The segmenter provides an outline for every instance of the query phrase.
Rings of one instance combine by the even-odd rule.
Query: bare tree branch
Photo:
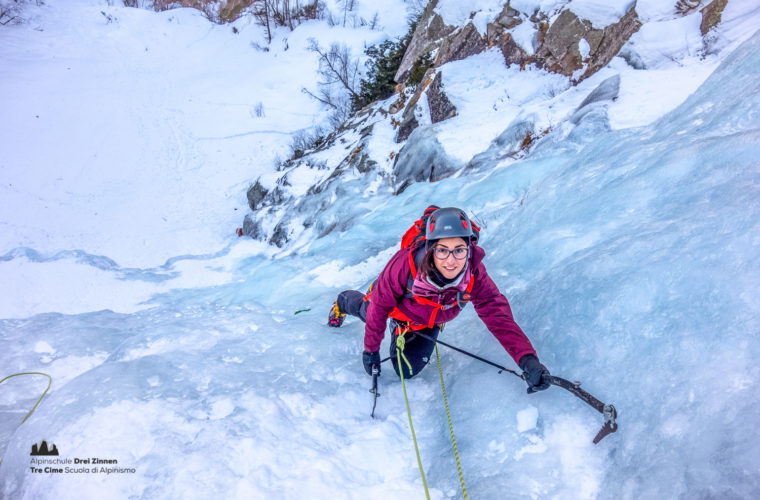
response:
[[[320,92],[321,96],[316,95],[304,87],[302,87],[301,91],[306,94],[318,101],[324,104],[329,106],[334,109],[338,109],[338,106],[330,99],[330,95],[325,95],[324,92]]]
[[[357,80],[359,77],[359,59],[352,60],[350,51],[346,45],[332,44],[327,52],[321,48],[316,40],[311,39],[309,49],[318,54],[320,67],[319,74],[323,79],[323,83],[329,85],[338,83],[353,97],[358,99],[357,86]]]

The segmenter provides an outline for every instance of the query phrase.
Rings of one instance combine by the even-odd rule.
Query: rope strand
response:
[[[426,499],[430,500],[430,495],[422,464],[416,437],[412,421],[411,413],[407,394],[403,372],[403,368],[401,364],[402,357],[402,353],[404,346],[404,333],[397,336],[397,360],[406,406],[410,427],[416,454],[417,461],[425,491]],[[405,356],[403,357],[410,369],[410,374],[412,373],[411,366]]]
[[[455,437],[448,403],[444,383],[437,344],[435,347],[436,357],[441,383],[442,391],[449,427],[458,470],[459,477],[464,499],[468,500],[468,497],[463,476],[462,469]]]
[[[18,373],[7,376],[0,380],[0,384],[11,378],[24,375],[39,375],[44,376],[48,378],[48,384],[46,388],[35,404],[31,409],[26,415],[20,423],[19,426],[23,424],[31,415],[36,409],[45,395],[46,395],[50,388],[52,384],[52,377],[46,373],[38,372],[21,372],[23,373]],[[0,459],[0,465],[2,462]]]
[[[31,415],[34,412],[44,396],[46,395],[50,388],[52,383],[52,379],[50,375],[40,372],[21,372],[23,373],[18,373],[7,376],[1,380],[0,379],[0,384],[11,378],[18,376],[27,375],[39,375],[44,376],[48,378],[48,383],[47,387],[30,411],[26,415],[19,425],[23,424]]]

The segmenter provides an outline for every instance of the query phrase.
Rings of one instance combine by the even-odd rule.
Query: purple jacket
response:
[[[412,298],[404,297],[410,271],[408,249],[402,249],[394,255],[381,273],[372,291],[366,319],[364,349],[369,352],[378,351],[384,336],[387,319],[392,310],[396,307],[409,318],[419,323],[427,324],[434,307],[418,303]],[[471,301],[478,315],[490,331],[517,363],[526,354],[536,354],[529,340],[514,320],[507,300],[487,273],[482,261],[486,252],[473,242],[467,269],[474,274],[474,284],[471,294]],[[435,323],[447,323],[459,314],[460,308],[455,306],[445,310],[440,310],[435,318]],[[453,301],[460,287],[446,288],[437,302],[447,304]],[[462,283],[466,285],[464,278]]]

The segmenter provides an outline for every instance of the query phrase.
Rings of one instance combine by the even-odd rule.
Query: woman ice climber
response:
[[[397,375],[402,368],[404,378],[410,378],[419,373],[429,361],[437,338],[444,325],[456,317],[467,302],[472,302],[479,317],[523,371],[529,393],[549,388],[549,371],[539,360],[530,342],[513,318],[508,301],[488,275],[482,261],[486,253],[477,244],[479,231],[462,210],[453,207],[441,208],[430,206],[424,216],[407,234],[402,242],[402,249],[393,256],[367,294],[349,289],[340,293],[329,314],[328,326],[341,327],[347,313],[366,322],[365,328],[363,364],[369,375],[375,366],[379,373],[381,361],[379,351],[389,317],[392,340],[390,347],[391,360]],[[397,363],[397,335],[404,335],[403,352],[408,362]],[[408,242],[411,232],[419,233],[414,242]]]

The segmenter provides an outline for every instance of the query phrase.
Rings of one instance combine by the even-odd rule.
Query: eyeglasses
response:
[[[447,259],[449,255],[453,255],[456,260],[464,260],[468,255],[468,249],[464,247],[457,248],[452,250],[441,246],[436,246],[434,249],[434,257],[438,260],[442,261]]]

